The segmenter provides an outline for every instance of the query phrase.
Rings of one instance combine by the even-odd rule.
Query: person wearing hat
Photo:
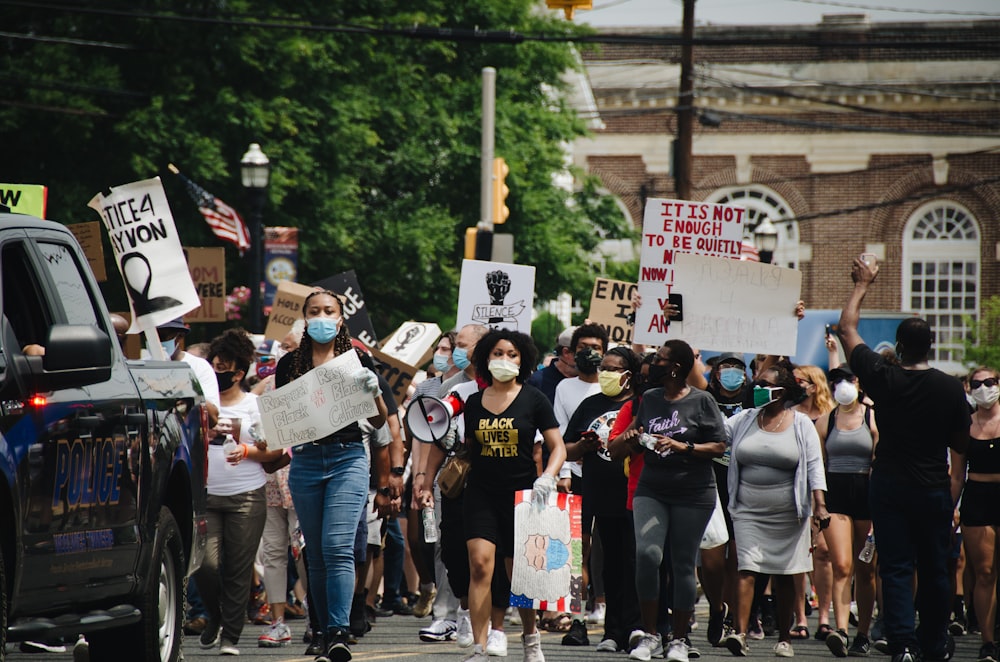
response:
[[[573,337],[577,327],[570,326],[557,336],[554,352],[555,358],[545,368],[535,371],[526,382],[542,391],[550,402],[554,403],[556,387],[563,379],[575,377],[578,375],[572,343]]]
[[[210,405],[210,416],[217,417],[220,402],[218,384],[214,370],[209,362],[203,358],[192,355],[184,350],[184,341],[190,329],[180,317],[156,327],[161,345],[166,356],[171,360],[185,362],[190,366],[198,381],[206,400]]]

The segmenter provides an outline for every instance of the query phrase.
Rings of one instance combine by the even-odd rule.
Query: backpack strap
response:
[[[835,431],[837,407],[834,407],[830,412],[828,416],[828,422],[827,435],[829,435],[834,429]]]
[[[871,415],[872,407],[866,404],[864,405],[865,409],[864,414],[864,422],[869,431],[871,430]]]

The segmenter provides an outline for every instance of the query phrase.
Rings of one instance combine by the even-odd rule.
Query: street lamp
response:
[[[778,244],[778,230],[768,217],[764,216],[761,221],[754,230],[755,242],[759,252],[761,262],[765,264],[771,264]]]
[[[263,249],[263,234],[262,215],[270,173],[270,163],[268,157],[261,151],[259,143],[252,143],[241,159],[241,176],[242,184],[247,190],[251,205],[251,210],[249,230],[251,245],[248,256],[250,280],[250,302],[249,331],[257,333],[263,332],[262,317]]]

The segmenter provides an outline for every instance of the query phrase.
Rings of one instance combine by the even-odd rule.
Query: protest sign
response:
[[[265,302],[273,301],[278,283],[285,281],[295,281],[297,274],[298,248],[298,228],[277,226],[264,228],[264,281],[265,289],[263,298]],[[265,308],[265,314],[269,314],[269,310]]]
[[[295,321],[304,319],[302,308],[306,297],[318,288],[289,281],[283,281],[278,283],[264,335],[266,339],[283,340],[290,330]]]
[[[369,348],[376,360],[376,366],[380,374],[388,383],[397,404],[401,405],[406,397],[408,388],[417,372],[417,368],[393,357],[374,348]]]
[[[796,351],[798,323],[795,313],[795,306],[800,297],[801,271],[755,262],[682,254],[675,258],[674,290],[684,296],[684,322],[670,322],[671,337],[682,338],[692,346],[707,350],[783,355],[793,355]]]
[[[582,572],[581,500],[579,496],[561,493],[554,496],[547,507],[540,512],[532,512],[531,489],[515,492],[513,568],[512,572],[510,605],[514,607],[563,612],[581,613],[585,606],[585,599]]]
[[[201,306],[184,316],[187,323],[205,322],[226,322],[225,302],[226,294],[225,263],[225,248],[184,248],[190,275],[201,302]]]
[[[679,254],[691,254],[740,259],[746,210],[738,207],[719,204],[660,199],[648,199],[645,210],[641,246],[638,292],[642,298],[642,306],[637,310],[633,336],[637,343],[660,345],[670,337],[678,337],[672,323],[668,326],[663,310],[673,289],[677,271],[675,261]],[[684,308],[689,305],[684,295]]]
[[[632,344],[632,327],[628,323],[627,319],[632,311],[631,300],[637,289],[637,284],[628,282],[601,278],[596,278],[593,290],[588,317],[592,322],[601,326],[608,332],[610,341],[615,343],[628,345]]]
[[[421,366],[428,360],[441,334],[440,328],[434,323],[409,321],[404,323],[388,338],[383,340],[382,345],[383,352],[405,363],[415,366]]]
[[[467,324],[479,324],[494,328],[501,328],[530,333],[534,291],[535,268],[530,266],[475,260],[463,260],[461,275],[456,327],[460,328]]]
[[[106,282],[107,276],[104,261],[104,255],[99,222],[84,222],[66,226],[74,235],[81,246],[87,259],[88,263],[98,282]]]
[[[9,208],[11,212],[30,215],[45,219],[47,199],[47,187],[43,185],[21,184],[12,184],[0,183],[0,204]]]
[[[358,420],[375,416],[378,411],[372,395],[368,393],[355,382],[354,373],[362,368],[356,352],[346,352],[280,388],[260,396],[258,402],[262,425],[269,450],[280,449],[322,439]]]
[[[316,287],[327,289],[342,295],[344,307],[344,317],[352,336],[360,340],[368,347],[378,347],[377,337],[366,307],[365,298],[354,270],[349,270],[314,283]]]
[[[113,188],[108,196],[98,193],[88,203],[103,219],[129,298],[132,321],[129,334],[152,329],[159,325],[184,315],[199,306],[199,300],[190,276],[171,212],[160,179],[156,177]]]

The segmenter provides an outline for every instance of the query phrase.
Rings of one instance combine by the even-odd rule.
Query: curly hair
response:
[[[207,360],[212,363],[216,357],[227,363],[233,363],[236,369],[241,370],[246,374],[255,357],[255,347],[247,332],[241,328],[230,328],[212,340],[208,349]]]
[[[805,397],[805,391],[798,383],[795,378],[793,373],[795,366],[786,359],[781,359],[764,370],[764,372],[772,371],[777,375],[773,385],[783,387],[784,391],[782,397],[786,402],[794,404],[800,402]]]
[[[318,295],[324,294],[333,297],[337,302],[340,308],[341,322],[338,332],[334,339],[334,355],[338,356],[349,351],[355,351],[361,360],[361,353],[352,346],[350,333],[346,322],[343,318],[343,298],[338,294],[332,291],[324,289],[316,289],[305,298],[302,308],[304,316],[311,298]],[[314,368],[312,346],[313,342],[311,337],[307,332],[302,335],[299,347],[291,352],[292,356],[289,377],[290,381],[300,377]]]
[[[493,378],[489,371],[490,354],[500,341],[506,340],[513,344],[520,355],[520,370],[517,379],[518,383],[523,383],[532,373],[537,357],[537,352],[533,339],[529,336],[523,333],[506,329],[494,329],[478,340],[472,356],[472,362],[476,368],[478,377],[484,380],[489,384],[493,384]]]

